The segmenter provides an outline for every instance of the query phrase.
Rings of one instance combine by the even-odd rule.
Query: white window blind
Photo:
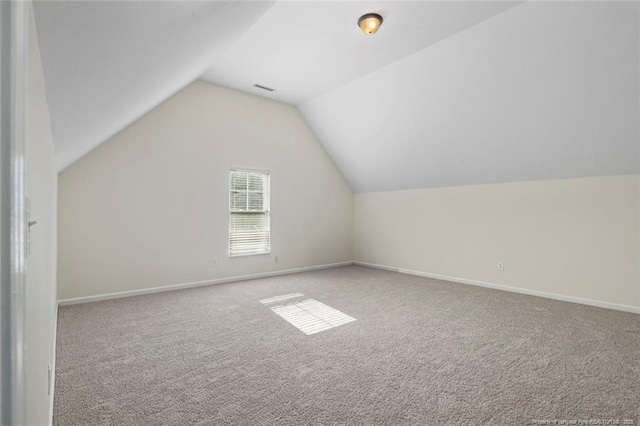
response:
[[[265,172],[231,169],[230,174],[230,213],[229,236],[229,253],[230,257],[270,253],[269,183],[269,174]]]

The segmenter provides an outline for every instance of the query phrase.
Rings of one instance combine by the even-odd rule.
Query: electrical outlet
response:
[[[504,264],[503,262],[499,262],[497,265],[497,269],[500,271],[504,271]]]
[[[276,256],[274,258],[274,263],[278,263],[279,262],[279,258],[280,257]]]
[[[212,261],[212,266],[216,267],[218,266],[218,262],[217,259],[214,258]]]

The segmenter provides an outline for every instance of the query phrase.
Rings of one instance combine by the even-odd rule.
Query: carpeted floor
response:
[[[349,424],[494,425],[539,424],[541,420],[631,420],[640,425],[640,315],[620,312],[354,266],[59,308],[55,409],[56,425],[239,425]],[[354,317],[356,321],[307,336],[258,300],[298,292]]]

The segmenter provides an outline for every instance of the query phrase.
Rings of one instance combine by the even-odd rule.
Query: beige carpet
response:
[[[640,418],[640,315],[615,311],[352,266],[341,268],[59,308],[55,411],[56,425],[239,425],[348,424],[496,425],[533,424],[541,420],[634,420],[637,426]],[[305,335],[258,300],[298,292],[351,316],[357,321],[311,335]]]

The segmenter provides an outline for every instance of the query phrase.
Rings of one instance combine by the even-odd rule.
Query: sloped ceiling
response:
[[[267,98],[295,105],[302,103],[412,54],[519,4],[515,2],[450,1],[446,2],[429,1],[355,2],[317,1],[311,2],[295,1],[277,3],[260,17],[231,48],[210,66],[201,77],[203,80],[260,95],[266,93],[252,86],[256,83],[275,89]],[[357,18],[367,12],[375,12],[384,16],[383,29],[373,37],[363,35],[357,25]]]
[[[35,1],[34,8],[51,116],[58,168],[62,170],[196,79],[217,57],[234,43],[273,2],[267,1],[175,1],[73,1]]]
[[[255,83],[276,86],[277,90],[269,95],[270,99],[296,104],[328,91],[512,7],[515,2],[380,2],[358,1],[354,2],[314,1],[290,2],[255,1],[67,1],[47,0],[34,3],[52,122],[58,167],[62,170],[197,78],[256,94]],[[359,32],[355,22],[360,15],[374,9],[388,18],[384,25],[390,30],[368,39]]]
[[[639,172],[638,149],[639,86],[638,82],[639,12],[636,2],[387,2],[165,2],[69,2],[46,1],[35,6],[59,166],[61,170],[197,78],[297,106],[351,186],[357,192],[630,173]],[[359,15],[375,10],[386,18],[380,32],[371,38],[361,34],[355,24]],[[257,83],[276,89],[268,93],[252,86]]]
[[[430,47],[302,104],[300,110],[354,190],[358,192],[637,173],[639,169],[639,51],[638,2],[530,2],[518,6]]]

